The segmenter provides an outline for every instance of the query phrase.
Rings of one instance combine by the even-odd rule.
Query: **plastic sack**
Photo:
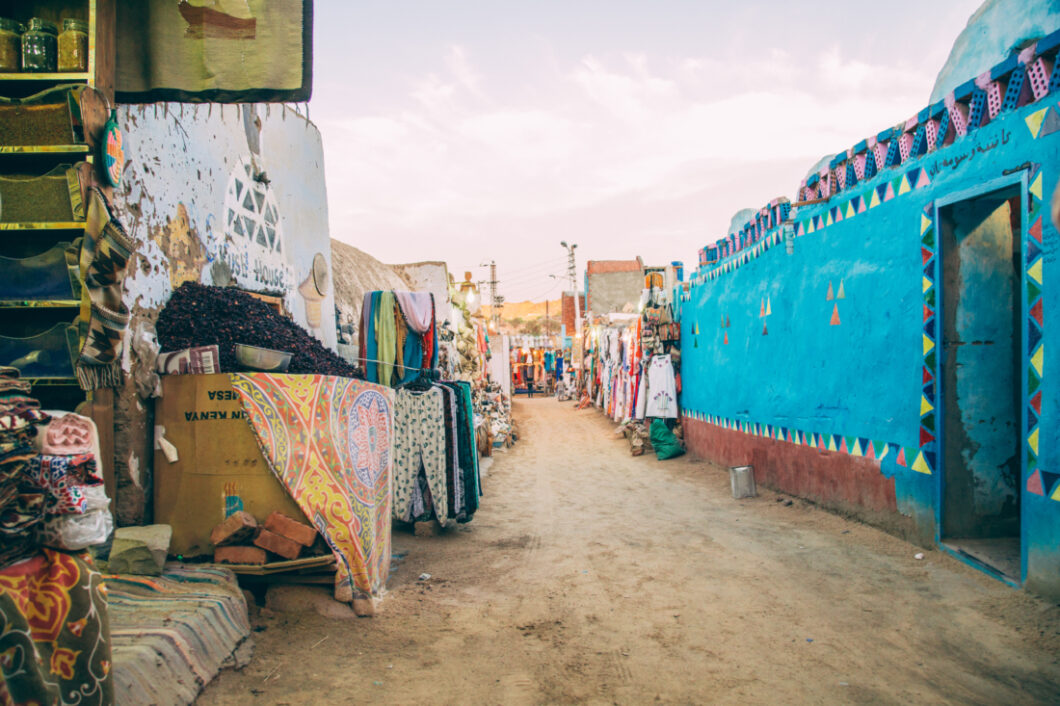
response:
[[[79,551],[91,546],[104,543],[113,531],[113,519],[108,509],[91,510],[82,515],[64,515],[51,517],[46,520],[41,531],[41,541],[43,545],[66,551]]]
[[[651,443],[655,450],[656,454],[658,460],[665,460],[683,455],[685,451],[680,442],[662,419],[656,419],[651,422],[650,433]]]

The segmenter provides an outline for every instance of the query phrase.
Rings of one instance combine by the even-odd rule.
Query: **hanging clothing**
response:
[[[677,418],[677,402],[675,378],[670,355],[659,355],[652,358],[647,370],[648,386],[645,416],[649,417],[670,418]]]
[[[438,368],[439,348],[433,296],[429,293],[375,291],[366,293],[364,297],[359,335],[359,358],[366,380],[393,387],[416,378],[424,368]]]
[[[461,513],[463,503],[458,442],[457,401],[457,393],[446,385],[437,385],[434,387],[442,393],[444,400],[443,407],[445,422],[446,472],[446,487],[448,502],[448,519],[454,519]]]
[[[395,402],[394,475],[394,518],[403,519],[408,516],[414,485],[422,467],[425,474],[438,521],[444,525],[448,522],[448,493],[446,479],[446,431],[443,393],[437,387],[422,393],[405,389],[397,390]]]
[[[435,312],[433,294],[426,292],[393,292],[410,328],[418,334],[424,334],[433,325],[435,318]]]
[[[394,362],[397,356],[396,345],[396,327],[394,319],[394,292],[384,291],[380,293],[378,306],[375,310],[375,326],[377,345],[377,357],[379,361],[378,374],[378,383],[390,387],[394,369]]]
[[[453,494],[459,509],[453,512],[454,517],[461,522],[469,521],[479,506],[480,486],[474,428],[474,417],[470,383],[462,381],[439,383],[444,387],[449,389],[455,396],[455,422],[453,430],[457,455],[457,468],[453,478],[454,489]]]

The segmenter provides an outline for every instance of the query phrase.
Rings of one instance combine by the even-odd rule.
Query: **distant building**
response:
[[[637,311],[638,302],[644,285],[644,264],[639,256],[633,260],[588,260],[586,271],[586,299],[587,309],[596,315]]]
[[[564,328],[564,334],[568,336],[572,335],[576,330],[575,315],[576,317],[575,304],[575,296],[573,291],[566,291],[562,293],[561,304],[561,322]],[[584,293],[579,293],[579,306],[578,310],[583,316],[586,310],[586,298]]]

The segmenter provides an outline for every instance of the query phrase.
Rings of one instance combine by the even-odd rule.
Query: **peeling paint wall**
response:
[[[436,317],[439,322],[449,320],[451,315],[451,302],[449,290],[449,274],[446,263],[437,261],[393,265],[389,266],[408,283],[409,291],[422,292],[429,292],[434,295],[436,310]]]
[[[162,103],[120,106],[117,116],[125,137],[127,161],[115,208],[138,245],[125,284],[125,300],[134,314],[126,338],[124,369],[135,376],[141,364],[130,345],[136,332],[154,321],[173,290],[186,281],[233,284],[247,290],[280,295],[293,319],[330,348],[336,348],[333,290],[328,292],[321,304],[321,324],[310,327],[306,302],[297,290],[310,279],[314,255],[321,254],[332,269],[322,143],[318,129],[292,109],[277,105],[241,105]],[[153,401],[142,402],[131,375],[116,397],[116,473],[118,481],[117,513],[119,525],[150,521]]]

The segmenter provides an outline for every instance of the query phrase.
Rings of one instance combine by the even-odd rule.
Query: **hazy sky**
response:
[[[979,0],[819,0],[812,2],[733,0],[486,1],[316,0],[314,92],[309,115],[323,133],[332,236],[390,263],[444,259],[459,280],[470,269],[476,280],[488,278],[480,263],[495,258],[502,292],[510,300],[556,298],[562,286],[548,274],[564,275],[566,256],[558,241],[576,242],[580,277],[586,259],[630,259],[640,254],[649,265],[680,259],[694,270],[698,248],[726,234],[731,216],[742,207],[758,208],[778,195],[794,199],[796,187],[815,161],[913,115],[926,105],[936,75]]]

